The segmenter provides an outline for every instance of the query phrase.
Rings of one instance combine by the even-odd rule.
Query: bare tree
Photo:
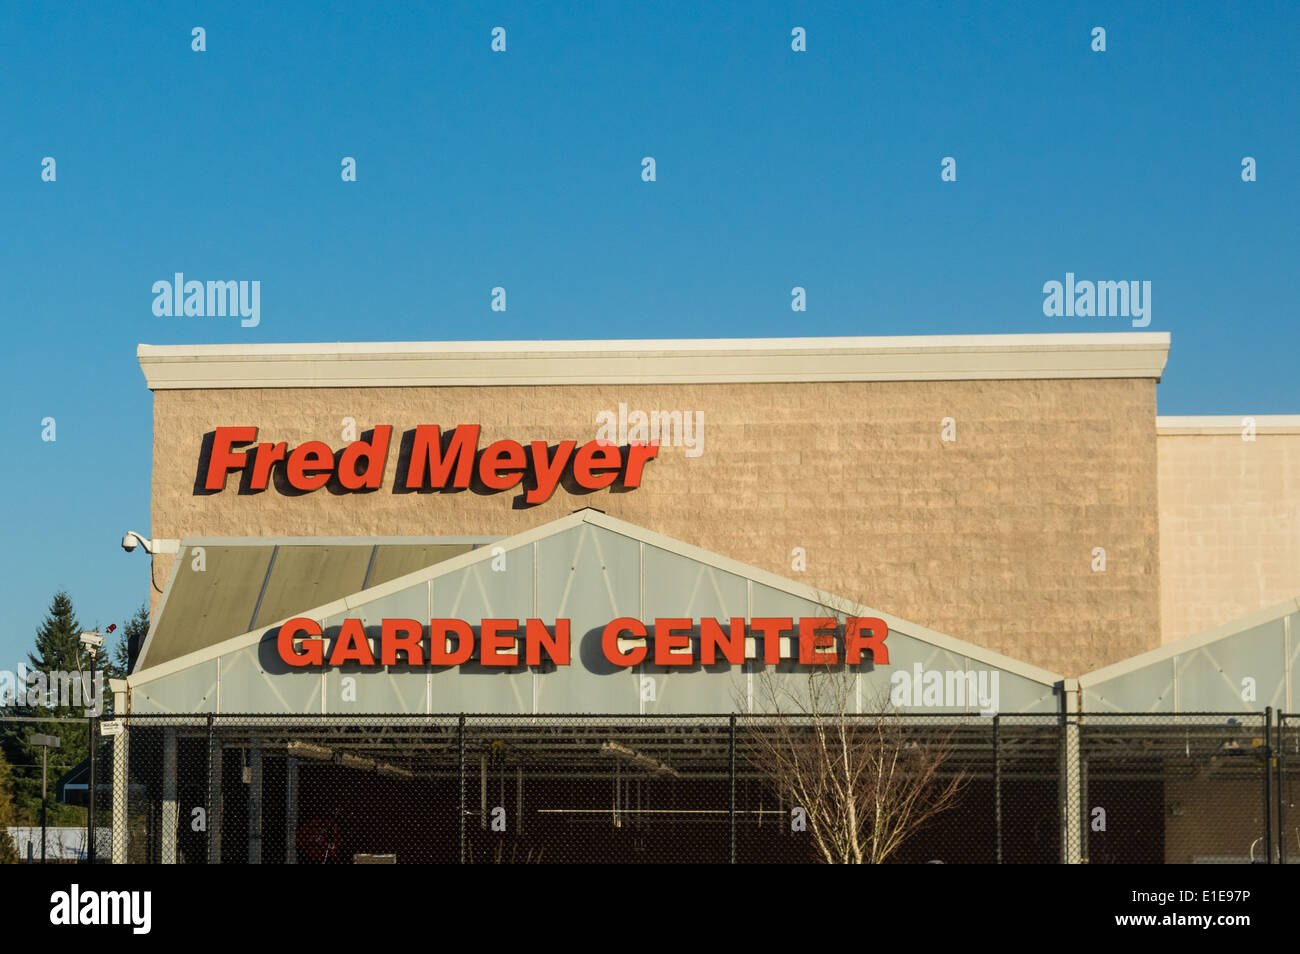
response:
[[[809,834],[823,863],[884,863],[916,831],[956,802],[967,780],[964,772],[950,765],[955,731],[932,725],[921,726],[892,710],[886,694],[858,711],[854,667],[817,665],[807,673],[807,694],[790,691],[767,669],[761,676],[763,712],[745,714],[748,757],[756,770],[772,785],[783,804],[803,809]]]

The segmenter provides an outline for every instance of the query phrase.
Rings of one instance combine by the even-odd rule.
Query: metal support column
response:
[[[1083,829],[1084,816],[1081,795],[1082,776],[1080,758],[1080,722],[1078,681],[1074,679],[1065,679],[1062,700],[1064,708],[1063,719],[1062,771],[1063,787],[1061,802],[1062,860],[1068,864],[1079,864],[1082,859]]]
[[[112,860],[114,864],[127,864],[128,836],[128,748],[129,730],[124,720],[119,720],[120,731],[113,736],[112,817],[111,848]]]

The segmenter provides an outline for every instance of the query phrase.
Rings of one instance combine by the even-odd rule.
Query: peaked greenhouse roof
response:
[[[1300,633],[1300,600],[1293,599],[1082,676],[1079,680],[1083,710],[1097,712],[1169,713],[1261,711],[1268,706],[1285,711],[1294,711],[1300,676],[1300,648],[1294,644]]]
[[[462,553],[429,552],[413,562],[426,564],[381,582],[339,593],[338,579],[362,580],[363,561],[354,551],[331,556],[336,549],[395,546],[396,541],[358,539],[317,544],[326,554],[299,554],[289,588],[323,597],[309,607],[283,597],[270,601],[275,573],[245,573],[240,559],[209,560],[196,600],[182,596],[188,555],[203,541],[186,539],[146,651],[129,679],[132,712],[329,712],[408,713],[485,712],[723,713],[753,702],[753,671],[749,664],[683,667],[655,673],[657,691],[647,701],[638,675],[612,667],[601,655],[600,632],[611,620],[628,617],[648,622],[658,618],[876,617],[888,624],[888,660],[860,673],[863,704],[907,682],[905,710],[955,713],[1058,712],[1061,676],[617,519],[593,509],[584,509],[487,546],[481,541],[458,540]],[[359,618],[369,634],[386,618],[570,619],[573,636],[573,664],[555,669],[488,670],[470,663],[457,668],[388,667],[380,670],[327,669],[313,672],[287,668],[275,650],[279,626],[293,616],[317,620],[328,637],[347,618]],[[167,644],[162,638],[181,620],[199,620],[221,591],[234,606],[224,608],[239,631]],[[772,668],[778,679],[804,678],[787,661]],[[250,552],[278,544],[254,538],[244,544]],[[353,696],[339,690],[342,678],[356,680]],[[240,578],[227,586],[225,573]]]

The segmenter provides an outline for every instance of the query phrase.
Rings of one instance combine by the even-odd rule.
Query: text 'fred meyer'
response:
[[[420,425],[404,434],[395,489],[406,491],[470,489],[499,492],[523,485],[525,504],[534,505],[548,501],[558,485],[572,481],[580,491],[600,490],[618,482],[623,489],[639,488],[645,464],[658,456],[658,444],[632,444],[624,448],[595,439],[581,445],[570,439],[553,446],[538,439],[525,445],[513,440],[498,440],[479,450],[480,425],[459,425],[445,438],[437,425]],[[310,492],[331,484],[335,490],[362,492],[377,490],[381,486],[393,430],[389,425],[375,426],[369,438],[351,442],[337,453],[323,441],[308,441],[290,450],[286,442],[257,442],[257,426],[216,427],[202,485],[208,492],[224,491],[229,473],[242,472],[241,487],[254,491],[266,490],[276,467],[280,468],[291,492]]]

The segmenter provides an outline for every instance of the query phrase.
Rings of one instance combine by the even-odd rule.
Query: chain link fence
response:
[[[828,861],[824,832],[840,838],[845,815],[856,815],[855,838],[870,854],[890,834],[882,860],[895,863],[1155,863],[1294,862],[1300,856],[1300,716],[1259,713],[936,716],[852,716],[845,729],[748,716],[456,715],[434,716],[133,716],[109,725],[121,733],[99,737],[94,785],[98,860],[140,863],[738,863]],[[907,815],[942,790],[944,803],[920,825],[907,825]],[[813,785],[791,786],[790,773],[811,773]]]
[[[1081,859],[1094,864],[1237,863],[1268,862],[1273,830],[1271,786],[1270,713],[1181,713],[1176,716],[1087,714],[1077,720]]]

